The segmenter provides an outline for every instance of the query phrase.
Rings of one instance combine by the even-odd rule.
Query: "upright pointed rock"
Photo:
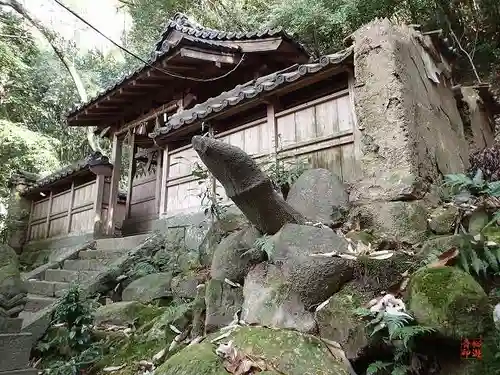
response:
[[[241,149],[212,138],[195,136],[192,139],[192,146],[208,169],[223,186],[227,195],[238,207],[253,225],[262,232],[268,234],[273,234],[279,231],[284,224],[289,223],[303,224],[306,220],[303,216],[286,202],[277,193],[273,188],[272,183],[268,176],[260,169],[255,161]]]

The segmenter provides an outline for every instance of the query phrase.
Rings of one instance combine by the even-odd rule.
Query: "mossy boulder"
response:
[[[300,375],[312,374],[331,375],[348,375],[349,373],[342,361],[334,357],[325,345],[316,337],[289,330],[276,330],[260,327],[242,327],[235,331],[224,341],[220,341],[215,344],[211,344],[208,337],[204,342],[187,347],[170,358],[154,372],[158,375],[227,375],[227,371],[224,369],[223,360],[216,355],[215,351],[218,345],[232,340],[236,349],[257,358],[263,358],[266,364],[275,370],[268,370],[267,374]]]
[[[404,201],[376,202],[362,205],[351,210],[350,215],[350,222],[360,221],[361,229],[372,230],[377,237],[385,238],[405,243],[414,244],[424,240],[427,236],[427,210],[426,205],[423,201],[418,200],[414,201]]]
[[[165,239],[165,244],[154,256],[156,263],[161,265],[162,270],[173,273],[173,274],[190,270],[199,266],[199,255],[197,249],[188,249],[186,245],[186,227],[174,227],[172,228],[166,228],[164,233]]]
[[[8,300],[20,294],[26,294],[26,289],[20,277],[19,265],[17,255],[13,249],[9,246],[4,244],[0,244],[0,294],[4,296]],[[9,305],[4,307],[8,309]]]
[[[190,323],[193,315],[193,303],[183,303],[180,301],[173,301],[170,305],[165,307],[163,313],[159,316],[158,316],[148,324],[146,324],[141,330],[145,332],[145,339],[150,340],[165,339],[175,335],[168,326],[172,325],[183,332]]]
[[[244,300],[241,317],[244,321],[250,324],[257,324],[270,327],[277,328],[295,329],[302,332],[314,332],[316,328],[316,324],[313,314],[307,310],[297,294],[291,290],[291,286],[287,283],[283,274],[277,266],[265,263],[261,263],[253,268],[249,273],[245,279],[243,291]]]
[[[146,323],[151,321],[156,317],[160,315],[164,312],[163,308],[148,306],[136,301],[125,301],[123,302],[118,302],[102,306],[95,311],[94,322],[96,325],[105,324],[109,324],[125,326],[132,325],[141,326]]]
[[[452,232],[455,225],[457,214],[458,216],[458,209],[454,206],[447,207],[438,207],[431,212],[429,216],[429,229],[433,232],[437,234],[448,234]]]
[[[465,337],[478,337],[493,327],[492,315],[487,296],[481,286],[475,281],[473,277],[458,268],[450,267],[425,268],[414,274],[408,286],[409,294],[409,307],[419,324],[434,328],[443,335],[458,339]]]
[[[199,247],[199,251],[200,263],[204,266],[210,266],[212,262],[213,254],[217,245],[221,242],[222,239],[230,233],[243,228],[248,224],[248,220],[239,210],[233,209],[225,214],[225,215],[216,221],[211,225]]]
[[[233,319],[235,313],[240,310],[243,303],[243,293],[241,287],[234,287],[223,281],[212,279],[207,282],[206,287],[205,301],[206,305],[206,313],[205,328],[207,332],[212,332],[229,324]]]
[[[254,226],[249,226],[245,228],[232,233],[221,241],[216,247],[213,256],[210,273],[213,279],[221,280],[228,279],[235,282],[242,283],[246,275],[252,266],[266,259],[262,252],[254,251],[248,251],[252,248],[255,241],[260,235],[259,231]]]
[[[173,297],[182,298],[187,298],[194,299],[196,296],[196,287],[205,281],[206,276],[203,272],[197,273],[194,269],[186,272],[179,274],[173,277],[170,286],[171,292]],[[208,271],[205,273],[208,274]]]
[[[315,317],[321,337],[337,342],[341,345],[348,359],[355,359],[361,356],[370,343],[369,333],[366,328],[366,322],[359,316],[354,314],[354,310],[360,307],[370,300],[359,292],[355,288],[348,284],[330,298],[327,305],[315,313]]]
[[[348,248],[348,242],[329,228],[318,228],[306,225],[286,224],[272,238],[274,249],[270,255],[270,262],[278,266],[283,274],[284,280],[290,287],[291,291],[299,296],[307,310],[320,304],[341,288],[346,282],[352,279],[354,270],[354,262],[338,257],[324,257],[310,256],[316,253],[329,253],[333,251],[346,252]]]
[[[147,275],[136,280],[129,284],[122,292],[122,299],[125,301],[137,301],[145,303],[151,302],[153,300],[171,296],[170,284],[172,280],[172,272],[165,272],[163,273],[158,273]]]

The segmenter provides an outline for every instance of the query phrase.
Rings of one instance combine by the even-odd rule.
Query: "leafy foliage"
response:
[[[102,354],[101,350],[92,341],[91,332],[91,328],[94,318],[94,312],[97,306],[96,299],[84,299],[81,291],[78,285],[73,284],[58,303],[53,313],[51,325],[56,329],[53,331],[49,330],[38,344],[37,349],[47,357],[57,358],[51,362],[48,372],[52,374],[69,375],[74,375],[79,374],[81,370],[98,361]],[[64,360],[56,359],[63,355]]]
[[[385,343],[394,347],[394,362],[385,362],[377,361],[369,365],[367,370],[367,374],[377,374],[381,371],[391,369],[391,375],[405,375],[414,372],[414,367],[418,360],[415,356],[415,339],[420,336],[432,333],[435,329],[414,324],[414,319],[411,315],[402,312],[398,313],[388,312],[384,310],[379,312],[373,312],[364,308],[357,308],[354,313],[368,320],[367,326],[371,331],[371,336],[379,335]]]
[[[303,172],[309,168],[308,163],[303,160],[299,159],[285,160],[287,161],[281,160],[276,158],[273,162],[265,164],[264,170],[273,182],[281,191],[285,200],[290,189],[293,184],[300,176]]]
[[[266,234],[256,239],[253,245],[255,248],[267,254],[268,259],[271,259],[271,257],[275,249],[275,246],[273,241],[272,240],[272,236]]]
[[[500,197],[500,181],[489,182],[484,180],[482,171],[478,169],[474,177],[472,178],[464,174],[450,174],[445,176],[445,186],[448,186],[453,194],[456,194],[465,191],[467,191],[476,196],[485,195],[495,197]]]

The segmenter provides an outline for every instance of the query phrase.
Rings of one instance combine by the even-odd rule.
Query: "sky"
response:
[[[97,48],[105,52],[116,49],[111,43],[91,29],[55,2],[52,0],[22,0],[26,8],[36,15],[45,25],[49,26],[67,39],[71,39],[75,41],[77,47],[83,52],[92,48]],[[119,43],[124,28],[129,29],[131,24],[131,19],[126,13],[117,9],[120,3],[116,0],[59,0],[65,5],[76,12],[110,38]]]

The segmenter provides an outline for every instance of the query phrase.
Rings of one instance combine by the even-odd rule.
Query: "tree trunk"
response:
[[[2,5],[10,7],[34,26],[45,38],[48,41],[52,48],[71,76],[76,88],[82,103],[87,102],[88,96],[81,78],[73,64],[65,55],[62,49],[57,44],[57,34],[46,27],[25,8],[24,5],[17,0],[0,0],[0,5]],[[93,151],[102,151],[96,141],[94,134],[94,127],[88,127],[87,134],[87,138],[90,146]]]

